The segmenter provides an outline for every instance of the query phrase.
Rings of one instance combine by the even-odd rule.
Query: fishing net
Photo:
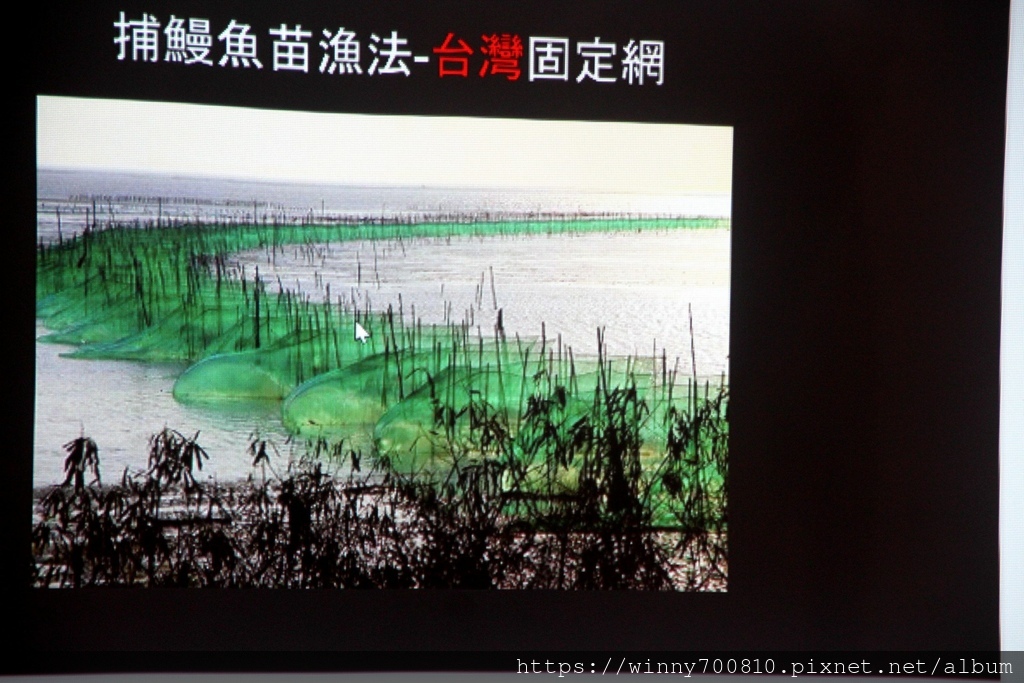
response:
[[[378,420],[385,413],[387,406],[399,403],[401,391],[415,391],[419,383],[426,381],[426,373],[411,373],[400,387],[396,362],[388,354],[380,353],[362,359],[344,367],[320,375],[298,386],[287,398],[282,407],[282,419],[289,431],[308,437],[331,437],[338,438],[371,432]]]

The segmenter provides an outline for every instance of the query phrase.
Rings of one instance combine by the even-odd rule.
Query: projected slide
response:
[[[732,128],[684,125],[306,113],[178,104],[44,97],[37,98],[36,402],[34,460],[34,584],[68,588],[94,585],[431,588],[727,590]]]

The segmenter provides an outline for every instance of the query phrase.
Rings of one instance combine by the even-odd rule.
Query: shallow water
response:
[[[239,404],[214,409],[183,405],[175,401],[171,393],[175,379],[184,369],[183,365],[72,359],[59,356],[74,347],[44,343],[36,343],[36,399],[33,484],[37,487],[60,482],[63,478],[64,444],[82,435],[89,436],[97,442],[101,464],[101,476],[104,482],[118,481],[125,467],[135,470],[146,468],[149,437],[167,426],[190,437],[199,432],[199,443],[212,455],[203,468],[203,475],[226,481],[242,478],[249,473],[251,460],[246,453],[249,435],[257,431],[283,445],[287,435],[280,421],[278,404]],[[48,332],[43,326],[37,326],[36,338]]]
[[[486,213],[508,217],[527,216],[535,212],[691,216],[729,217],[732,208],[730,195],[654,195],[538,189],[461,188],[361,186],[276,182],[121,172],[41,169],[37,170],[37,240],[48,243],[80,233],[88,220],[103,225],[113,222],[124,224],[174,220],[247,222],[268,220],[292,223],[308,220],[343,220],[347,218],[423,219]]]
[[[250,276],[258,265],[261,279],[323,299],[329,285],[332,302],[341,299],[362,309],[368,301],[373,310],[400,309],[410,321],[414,316],[425,324],[445,322],[446,312],[454,321],[471,320],[489,338],[500,308],[505,334],[537,339],[543,331],[552,341],[558,336],[578,354],[597,355],[597,328],[605,328],[606,351],[609,355],[650,357],[656,344],[659,358],[664,348],[671,363],[678,356],[682,373],[691,374],[690,315],[692,311],[697,375],[717,376],[728,372],[730,252],[730,230],[683,230],[541,235],[486,238],[417,239],[400,242],[351,242],[315,247],[291,247],[275,254],[264,251],[246,252],[235,257]]]
[[[329,284],[332,300],[340,296],[363,308],[368,301],[374,310],[399,307],[427,323],[443,322],[446,312],[457,321],[469,315],[485,334],[491,333],[500,308],[507,336],[540,337],[542,321],[548,338],[572,346],[577,356],[597,354],[597,327],[605,328],[608,354],[650,357],[655,345],[685,377],[691,374],[689,325],[692,312],[697,373],[702,376],[728,375],[730,230],[677,230],[639,233],[594,233],[590,234],[335,244],[312,249],[286,248],[283,253],[250,252],[236,256],[249,272],[259,264],[261,277],[322,298]],[[116,481],[125,467],[142,470],[146,464],[149,436],[167,426],[190,436],[199,431],[199,441],[212,456],[202,473],[225,482],[245,477],[251,470],[246,448],[255,432],[288,450],[278,403],[196,407],[179,404],[172,397],[173,382],[184,368],[178,365],[70,359],[59,356],[72,347],[38,343],[34,482],[37,487],[63,480],[63,444],[83,434],[98,441],[104,481]]]

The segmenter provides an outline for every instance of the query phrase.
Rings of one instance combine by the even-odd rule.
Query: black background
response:
[[[86,665],[69,656],[37,657],[35,649],[328,649],[367,650],[998,649],[998,423],[1001,224],[1009,2],[696,0],[656,3],[605,2],[421,3],[59,2],[40,7],[17,60],[34,78],[15,80],[14,160],[9,169],[9,241],[16,266],[8,288],[11,416],[1,454],[4,618],[15,630],[8,667],[49,670]],[[731,349],[730,562],[727,594],[687,594],[431,591],[410,592],[139,590],[23,590],[28,579],[33,385],[34,94],[127,98],[342,112],[693,123],[734,126]],[[608,40],[661,39],[667,44],[664,86],[436,77],[436,62],[410,76],[342,77],[271,71],[267,39],[262,40],[263,71],[117,62],[114,24],[120,12],[210,18],[214,35],[234,17],[261,32],[284,23],[314,30],[312,53],[321,28],[345,25],[363,38],[397,31],[424,54],[451,30],[471,44],[493,32]],[[339,656],[327,668],[367,666]]]

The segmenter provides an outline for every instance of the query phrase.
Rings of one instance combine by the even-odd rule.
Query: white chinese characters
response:
[[[305,41],[313,35],[310,31],[303,31],[300,24],[291,29],[282,23],[280,27],[269,31],[270,34],[278,39],[273,42],[273,71],[286,70],[308,72],[308,45]]]
[[[186,29],[184,19],[172,15],[164,31],[166,43],[165,61],[172,62],[180,62],[186,64],[203,64],[209,66],[214,65],[209,55],[212,44],[209,19],[190,18]]]
[[[327,28],[323,30],[324,39],[319,43],[324,52],[319,69],[321,73],[337,74],[362,74],[362,69],[360,63],[360,44],[356,39],[356,33],[348,31],[343,27],[339,27],[336,33],[332,34]]]
[[[241,24],[232,19],[227,27],[217,38],[225,44],[225,52],[219,62],[219,66],[224,66],[230,62],[231,66],[247,68],[253,65],[260,70],[264,67],[256,55],[256,37],[249,32],[251,27],[247,24]]]
[[[623,67],[622,78],[631,83],[643,84],[645,77],[649,80],[653,79],[659,86],[663,84],[664,78],[664,43],[660,41],[635,41],[631,40],[625,47],[626,56],[623,60]]]
[[[467,78],[502,77],[511,82],[519,80],[521,57],[528,82],[549,81],[608,84],[620,82],[628,86],[663,85],[665,78],[665,43],[659,40],[631,39],[622,43],[596,36],[592,39],[575,40],[568,37],[532,36],[522,40],[519,35],[494,31],[483,34],[475,47],[454,31],[447,33],[441,44],[415,55],[408,38],[393,30],[387,33],[370,32],[364,44],[356,30],[340,25],[320,30],[321,39],[314,39],[315,31],[283,22],[266,30],[233,18],[217,32],[209,18],[169,16],[165,24],[155,15],[144,12],[134,18],[121,11],[113,26],[115,30],[114,43],[119,61],[160,62],[215,67],[262,70],[267,57],[274,72],[310,73],[311,65],[323,75],[408,76],[420,65],[435,61],[437,77]],[[311,55],[312,41],[320,51]]]
[[[122,61],[126,59],[128,54],[128,45],[131,44],[131,61],[158,61],[159,28],[160,24],[153,15],[145,14],[138,20],[126,20],[125,13],[121,11],[119,20],[113,25],[120,32],[113,42],[120,47],[117,59]]]

